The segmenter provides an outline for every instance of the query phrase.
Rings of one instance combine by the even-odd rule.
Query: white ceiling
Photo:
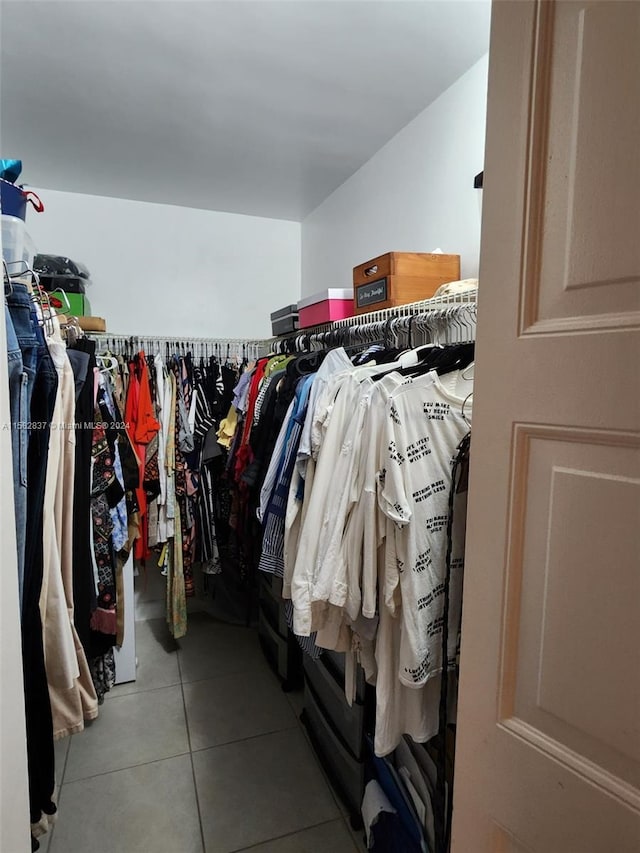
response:
[[[302,219],[488,50],[490,1],[350,0],[241,0],[150,2],[77,2],[6,0],[2,1],[1,101],[2,157],[21,157],[25,182],[47,188],[298,220]]]

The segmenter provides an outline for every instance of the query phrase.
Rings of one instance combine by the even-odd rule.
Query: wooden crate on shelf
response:
[[[88,316],[79,316],[77,319],[80,326],[85,332],[106,332],[106,323],[105,319],[100,317],[86,315]]]
[[[442,284],[460,279],[460,256],[436,253],[408,253],[390,252],[373,259],[354,268],[353,273],[355,315],[409,303],[424,299],[430,298]]]

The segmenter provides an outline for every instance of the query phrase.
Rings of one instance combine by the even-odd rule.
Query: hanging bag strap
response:
[[[27,202],[31,203],[34,208],[36,212],[40,213],[44,211],[44,205],[42,201],[38,195],[34,191],[28,190],[23,189],[23,193],[26,198]]]

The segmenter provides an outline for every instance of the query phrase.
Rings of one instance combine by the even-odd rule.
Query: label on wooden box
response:
[[[389,298],[388,293],[387,278],[383,278],[375,281],[360,285],[356,289],[356,308],[361,308],[371,306],[385,301]]]

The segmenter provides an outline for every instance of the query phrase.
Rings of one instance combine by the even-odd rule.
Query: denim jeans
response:
[[[5,304],[5,318],[6,330],[11,429],[13,477],[16,533],[16,542],[24,542],[26,519],[26,440],[22,442],[18,426],[24,411],[24,398],[26,394],[26,375],[23,370],[22,357],[9,310]],[[18,568],[20,607],[22,607],[24,566],[24,548],[18,548]]]
[[[9,358],[9,372],[12,449],[13,453],[14,493],[20,604],[22,610],[24,591],[24,576],[26,537],[27,499],[27,457],[31,400],[35,379],[38,345],[31,319],[31,301],[25,285],[13,283],[9,288],[5,288],[5,312],[7,327],[7,342]]]

